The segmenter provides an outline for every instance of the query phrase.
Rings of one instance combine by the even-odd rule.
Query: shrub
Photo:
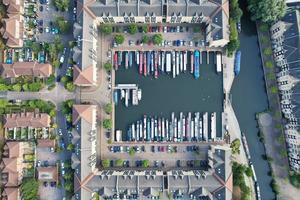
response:
[[[124,35],[122,34],[119,34],[115,35],[114,39],[117,44],[119,44],[119,45],[124,43],[125,39]]]
[[[131,24],[128,26],[128,30],[131,35],[133,35],[137,33],[138,29],[137,25],[135,24]]]
[[[110,35],[112,32],[112,26],[108,24],[102,24],[100,27],[100,31],[105,35]]]
[[[269,47],[268,47],[264,49],[263,52],[264,54],[268,56],[271,55],[272,55],[272,49]]]
[[[273,68],[273,64],[272,61],[266,61],[265,64],[266,67],[269,68]]]
[[[163,40],[163,38],[162,34],[155,34],[152,38],[154,44],[157,45],[161,44]]]
[[[105,159],[101,161],[102,167],[107,168],[110,166],[110,160],[109,159]]]
[[[112,120],[110,119],[105,119],[103,122],[103,127],[106,129],[111,129],[112,127]]]
[[[112,111],[112,105],[113,104],[110,103],[106,104],[104,109],[106,113],[110,114]]]
[[[143,35],[142,37],[142,41],[141,39],[142,43],[144,43],[145,44],[149,42],[150,40],[150,39],[147,35]]]
[[[115,164],[118,168],[119,167],[123,166],[123,162],[125,162],[121,159],[117,159],[115,162]]]
[[[239,154],[240,152],[240,148],[239,150],[241,143],[239,139],[235,139],[234,142],[233,140],[230,146],[232,150],[232,153],[235,154]]]
[[[104,69],[108,72],[110,72],[112,69],[112,64],[109,62],[108,62],[104,64]]]

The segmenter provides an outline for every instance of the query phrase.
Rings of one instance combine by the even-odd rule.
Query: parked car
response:
[[[43,184],[45,188],[46,187],[48,186],[48,182],[44,182]]]

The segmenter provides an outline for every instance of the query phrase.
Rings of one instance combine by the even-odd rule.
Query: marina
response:
[[[198,79],[192,78],[195,74],[191,74],[191,59],[195,57],[187,50],[187,57],[186,74],[183,66],[182,73],[174,79],[172,77],[172,70],[174,66],[170,62],[174,58],[176,63],[176,52],[171,51],[164,54],[165,62],[164,68],[165,73],[162,73],[160,63],[163,63],[162,58],[157,60],[158,80],[154,76],[149,76],[149,78],[145,78],[144,73],[144,64],[142,67],[142,74],[140,70],[141,62],[133,62],[133,67],[126,68],[120,66],[116,72],[116,85],[121,84],[127,84],[136,83],[142,90],[142,99],[137,106],[132,106],[126,107],[123,103],[115,105],[115,130],[122,130],[123,134],[123,141],[129,126],[135,123],[135,132],[142,131],[137,130],[137,122],[145,115],[149,117],[150,130],[146,135],[146,139],[152,138],[160,134],[166,141],[174,138],[179,141],[186,139],[188,141],[201,141],[200,134],[203,140],[208,140],[211,134],[211,121],[210,123],[211,113],[216,113],[215,129],[216,137],[221,137],[222,132],[221,115],[223,108],[223,95],[222,74],[216,73],[215,56],[215,52],[200,52],[202,59],[202,63],[198,74],[202,74]],[[166,126],[167,122],[174,124],[176,119],[177,126],[183,127],[185,124],[185,129],[176,129],[172,126]],[[192,128],[192,122],[195,117],[195,112],[199,112],[199,119],[202,118],[197,124],[194,123]],[[148,53],[142,55],[140,51],[138,57],[146,58]],[[161,118],[160,123],[158,119],[150,118],[150,116]],[[183,54],[182,58],[184,66],[185,55]],[[190,129],[194,129],[192,138]],[[211,59],[208,65],[207,58]],[[151,65],[148,70],[151,72]],[[174,118],[171,116],[174,111]],[[143,64],[146,62],[143,58]],[[195,126],[197,126],[195,135]],[[171,56],[175,53],[175,57]],[[154,63],[154,71],[155,69],[155,61]],[[180,115],[181,111],[184,114]],[[159,133],[159,127],[161,130]]]

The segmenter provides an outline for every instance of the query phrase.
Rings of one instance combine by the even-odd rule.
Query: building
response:
[[[58,167],[56,166],[52,167],[53,166],[49,167],[37,167],[38,177],[37,177],[39,181],[46,182],[58,182],[59,178],[58,180]]]
[[[4,188],[3,192],[2,193],[2,200],[17,200],[21,199],[20,196],[20,192],[19,188]]]
[[[299,99],[300,83],[299,85],[300,77],[299,69],[300,65],[300,42],[299,32],[300,20],[300,12],[297,10],[289,10],[283,19],[273,24],[270,30],[273,49],[273,57],[279,69],[277,76],[278,86],[280,91],[281,105],[282,112],[287,120],[285,127],[285,137],[287,145],[290,165],[293,170],[300,172],[300,135],[299,122],[300,116],[299,112],[300,108]]]
[[[49,115],[45,113],[39,113],[27,112],[25,113],[18,113],[6,114],[4,121],[3,127],[8,129],[19,128],[28,128],[26,127],[35,128],[46,128],[50,127],[50,125],[51,119]]]
[[[0,31],[4,39],[6,39],[6,45],[9,47],[15,48],[19,48],[23,47],[24,29],[24,16],[23,18],[24,10],[24,1],[22,0],[3,0],[3,4],[7,6],[7,14],[8,18],[5,18],[1,21],[3,21],[3,26]]]
[[[52,73],[52,68],[51,64],[47,63],[39,63],[35,61],[31,62],[15,62],[12,64],[6,64],[4,63],[0,64],[0,73],[2,78],[16,78],[20,76],[32,76],[41,78],[45,78],[49,77]]]
[[[0,167],[2,172],[1,176],[2,183],[3,183],[5,187],[17,187],[21,183],[22,175],[22,166],[23,158],[22,160],[23,152],[23,143],[21,142],[7,142],[4,147],[3,158],[2,157],[1,167]]]
[[[204,28],[204,43],[210,47],[224,47],[229,41],[229,0],[116,0],[79,0],[77,6],[77,23],[74,24],[74,37],[77,41],[77,45],[74,49],[73,59],[76,63],[73,74],[75,84],[79,86],[92,86],[97,84],[97,72],[96,68],[97,60],[97,26],[102,23],[119,24],[133,23],[142,24],[162,24],[166,23],[170,24],[187,23],[195,24]]]
[[[97,126],[96,122],[97,114],[97,106],[93,105],[73,105],[72,117],[73,123],[75,127],[72,132],[73,137],[72,142],[75,146],[75,150],[71,157],[72,161],[72,167],[75,171],[74,176],[74,189],[77,193],[76,196],[80,199],[84,200],[90,198],[84,198],[88,196],[87,192],[84,188],[84,184],[92,177],[97,170],[96,165],[96,141]]]
[[[40,148],[55,148],[56,142],[56,140],[54,139],[37,139],[37,147]]]

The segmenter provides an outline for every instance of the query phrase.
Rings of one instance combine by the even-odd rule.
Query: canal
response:
[[[263,144],[259,140],[257,134],[258,132],[257,123],[255,119],[255,113],[263,111],[268,108],[268,104],[267,95],[265,89],[265,83],[264,81],[257,36],[255,23],[251,22],[249,14],[245,10],[245,0],[242,5],[244,13],[242,20],[242,31],[240,37],[242,57],[241,62],[241,71],[239,75],[235,80],[231,91],[232,95],[232,103],[240,125],[241,131],[245,133],[247,138],[248,143],[253,162],[260,187],[262,198],[270,200],[276,198],[270,186],[271,177],[268,176],[269,168],[267,161],[263,160],[261,155],[265,153]]]

